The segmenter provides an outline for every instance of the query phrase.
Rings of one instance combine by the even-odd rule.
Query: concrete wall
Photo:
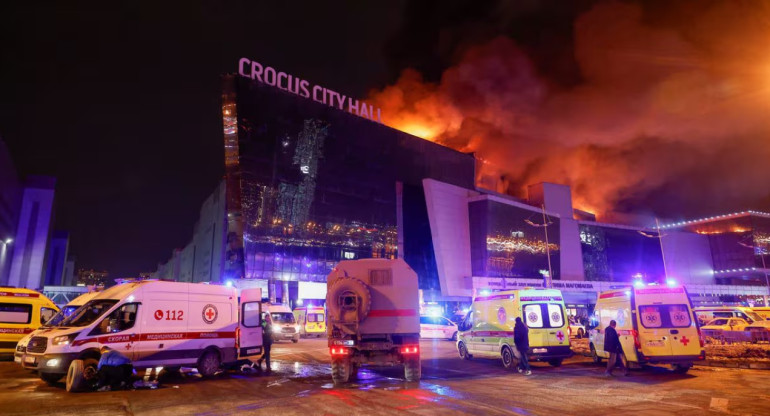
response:
[[[53,235],[50,241],[48,252],[45,282],[45,286],[60,286],[64,285],[63,280],[65,265],[68,257],[69,235],[67,232],[57,231]]]
[[[467,297],[472,295],[472,279],[468,202],[469,198],[480,193],[430,179],[424,179],[423,184],[434,249],[442,295],[451,297],[458,296],[463,296]]]
[[[195,246],[191,241],[185,248],[181,250],[180,254],[179,267],[179,272],[178,281],[185,282],[192,282],[195,257]]]
[[[577,221],[571,218],[566,218],[562,217],[560,220],[560,266],[561,280],[565,280],[584,281],[585,279],[579,226]]]
[[[23,194],[18,226],[14,243],[14,251],[8,284],[12,286],[25,287],[33,289],[42,288],[44,280],[45,260],[50,232],[54,194],[55,178],[32,176],[27,179]]]
[[[201,207],[199,220],[194,230],[193,243],[195,250],[193,276],[193,282],[211,281],[217,282],[222,280],[224,261],[224,254],[226,234],[225,185],[223,180],[217,188],[206,200]]]
[[[708,236],[684,231],[665,230],[663,236],[663,250],[668,277],[676,279],[684,284],[715,284],[712,257]]]

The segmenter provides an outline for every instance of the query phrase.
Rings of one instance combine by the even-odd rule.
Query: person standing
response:
[[[529,348],[528,329],[520,317],[517,317],[515,321],[514,332],[514,343],[520,354],[518,370],[521,374],[523,371],[526,376],[531,375],[531,370],[527,355]]]
[[[609,326],[605,329],[604,346],[604,351],[609,353],[608,363],[605,372],[605,376],[612,376],[612,371],[617,363],[624,370],[624,375],[629,376],[629,369],[624,365],[625,357],[616,329],[616,321],[611,319]]]
[[[271,347],[273,342],[272,321],[271,316],[269,312],[267,312],[262,322],[263,336],[263,344],[264,354],[257,362],[258,367],[261,369],[261,364],[263,360],[266,362],[266,372],[269,373],[271,372],[271,366],[270,359]]]

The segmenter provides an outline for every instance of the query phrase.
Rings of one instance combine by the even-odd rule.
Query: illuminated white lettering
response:
[[[269,85],[271,86],[275,86],[276,84],[276,72],[274,68],[270,67],[266,67],[264,70],[264,83]]]
[[[359,115],[361,117],[369,118],[369,114],[368,107],[366,103],[361,103],[361,111]]]
[[[248,74],[247,73],[245,67],[251,62],[249,59],[245,58],[241,58],[239,62],[239,71],[240,75],[245,77],[254,78]]]
[[[381,109],[379,108],[377,108],[377,123],[378,121],[381,125],[382,124],[381,111]]]
[[[359,113],[359,101],[357,100],[353,100],[352,98],[349,98],[348,108],[348,112],[358,115]],[[353,104],[354,102],[355,101],[355,105]]]
[[[287,78],[287,74],[283,72],[278,72],[276,85],[279,89],[286,90],[290,88],[286,87],[282,87],[281,84],[281,80],[282,76],[285,80]]]
[[[253,61],[252,60],[251,67],[251,78],[254,79],[258,80],[259,82],[263,82],[262,79],[262,75],[263,69],[262,65],[257,62]]]
[[[312,90],[313,92],[312,97],[313,95],[313,100],[317,102],[323,102],[321,99],[317,98],[317,92],[321,91],[322,95],[324,91],[323,87],[316,85],[315,85]]]
[[[310,93],[308,89],[309,85],[309,82],[305,80],[302,80],[299,85],[301,94],[299,94],[305,98],[309,98],[310,97]]]
[[[298,78],[294,78],[291,74],[288,74],[288,85],[287,87],[288,91],[294,94],[298,94],[298,88],[299,80]]]

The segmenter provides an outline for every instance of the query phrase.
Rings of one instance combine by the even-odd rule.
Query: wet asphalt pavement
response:
[[[0,415],[60,414],[65,415],[127,414],[148,415],[219,415],[242,414],[303,415],[387,415],[391,414],[554,415],[698,415],[708,413],[738,415],[770,415],[770,371],[697,367],[685,375],[676,375],[661,367],[633,371],[629,377],[604,378],[601,369],[582,356],[567,360],[561,368],[554,368],[542,363],[533,363],[533,375],[528,377],[504,369],[499,360],[476,359],[464,361],[457,356],[453,342],[441,340],[425,340],[421,341],[423,381],[412,383],[403,381],[403,371],[400,367],[362,368],[356,381],[342,387],[334,387],[331,382],[328,351],[325,339],[303,339],[297,344],[280,342],[273,345],[273,374],[228,372],[207,381],[192,373],[165,379],[160,389],[69,394],[61,383],[51,387],[13,362],[0,362]]]

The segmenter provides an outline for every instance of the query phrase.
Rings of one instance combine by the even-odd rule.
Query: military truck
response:
[[[328,321],[327,325],[328,345],[330,349],[333,380],[335,384],[345,383],[356,376],[359,367],[363,365],[404,365],[406,381],[418,381],[421,376],[419,339],[420,335],[418,282],[416,273],[401,259],[364,259],[341,261],[327,277],[327,307]]]

